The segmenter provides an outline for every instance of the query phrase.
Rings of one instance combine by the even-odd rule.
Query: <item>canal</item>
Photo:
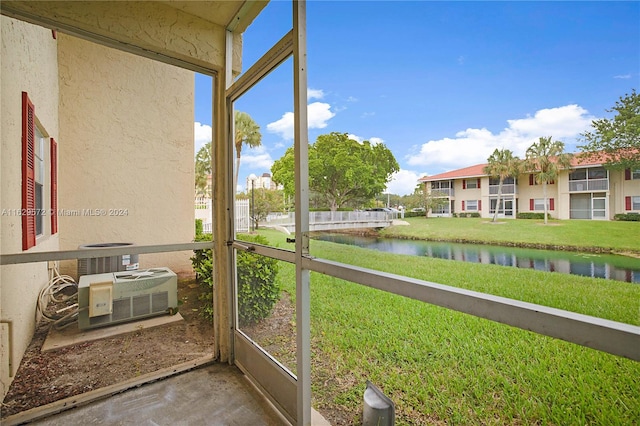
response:
[[[549,272],[557,272],[599,278],[603,278],[636,283],[640,283],[640,259],[617,255],[543,250],[497,246],[396,239],[366,237],[340,234],[327,233],[316,235],[315,239],[343,244],[355,245],[363,248],[399,254],[430,257],[444,259],[532,269]]]

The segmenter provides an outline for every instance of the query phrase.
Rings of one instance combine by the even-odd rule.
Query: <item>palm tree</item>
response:
[[[242,145],[245,144],[252,148],[261,145],[261,137],[260,128],[251,117],[249,114],[240,111],[236,111],[234,116],[235,128],[234,141],[236,153],[236,163],[234,179],[234,192],[237,187],[241,155]]]
[[[552,136],[547,137],[540,137],[538,142],[531,145],[526,152],[525,167],[534,174],[536,182],[543,185],[544,211],[544,223],[547,224],[547,183],[557,179],[560,169],[569,169],[572,156],[572,154],[564,153],[564,143],[557,141],[552,141]]]
[[[196,196],[205,197],[210,197],[211,195],[207,183],[207,176],[212,173],[211,164],[211,140],[201,147],[196,156],[195,161],[195,182]]]
[[[501,201],[502,191],[502,186],[505,179],[510,176],[517,177],[521,166],[521,160],[517,157],[513,155],[513,152],[507,149],[495,149],[493,153],[489,156],[487,166],[484,167],[483,172],[489,175],[490,177],[499,179],[499,181],[496,206],[492,222],[496,222]]]

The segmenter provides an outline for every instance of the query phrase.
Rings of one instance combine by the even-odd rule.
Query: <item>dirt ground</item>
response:
[[[41,322],[22,360],[15,377],[2,404],[2,418],[7,416],[69,397],[125,381],[138,376],[202,357],[213,352],[213,327],[199,315],[198,310],[201,303],[197,298],[201,291],[193,277],[181,277],[178,284],[179,311],[184,320],[99,340],[91,341],[44,352],[40,351],[49,331],[50,323]]]
[[[150,328],[143,328],[129,333],[42,352],[42,348],[50,328],[50,323],[41,322],[22,360],[15,377],[1,407],[2,418],[70,397],[115,384],[166,368],[203,357],[213,352],[213,326],[199,315],[199,309],[202,303],[198,298],[201,292],[193,277],[180,277],[178,283],[179,312],[184,320]],[[243,327],[242,331],[264,348],[290,370],[296,372],[295,308],[286,292],[274,306],[270,317],[254,325]],[[338,407],[324,406],[318,411],[334,425],[350,425],[353,413],[342,412]]]

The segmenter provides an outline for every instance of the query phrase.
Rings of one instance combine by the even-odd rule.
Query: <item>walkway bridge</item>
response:
[[[309,213],[309,231],[316,231],[368,228],[381,228],[390,226],[397,217],[396,213],[380,211],[318,211]],[[288,214],[271,214],[264,220],[259,222],[259,227],[267,227],[277,229],[289,234],[295,232],[295,214],[292,212]]]

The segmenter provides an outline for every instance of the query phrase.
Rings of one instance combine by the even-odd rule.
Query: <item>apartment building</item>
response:
[[[553,219],[575,219],[612,220],[616,214],[635,212],[640,212],[640,169],[612,170],[604,168],[602,159],[585,160],[574,156],[570,169],[561,170],[556,180],[547,184],[547,211]],[[484,163],[421,178],[419,182],[424,183],[426,192],[434,196],[445,200],[427,213],[430,217],[450,217],[456,214],[478,213],[481,217],[488,218],[493,217],[498,203],[499,179],[488,176],[483,170],[487,164]],[[544,196],[543,185],[537,183],[533,173],[522,173],[515,177],[509,177],[503,181],[498,217],[505,218],[516,218],[517,213],[544,211]]]

